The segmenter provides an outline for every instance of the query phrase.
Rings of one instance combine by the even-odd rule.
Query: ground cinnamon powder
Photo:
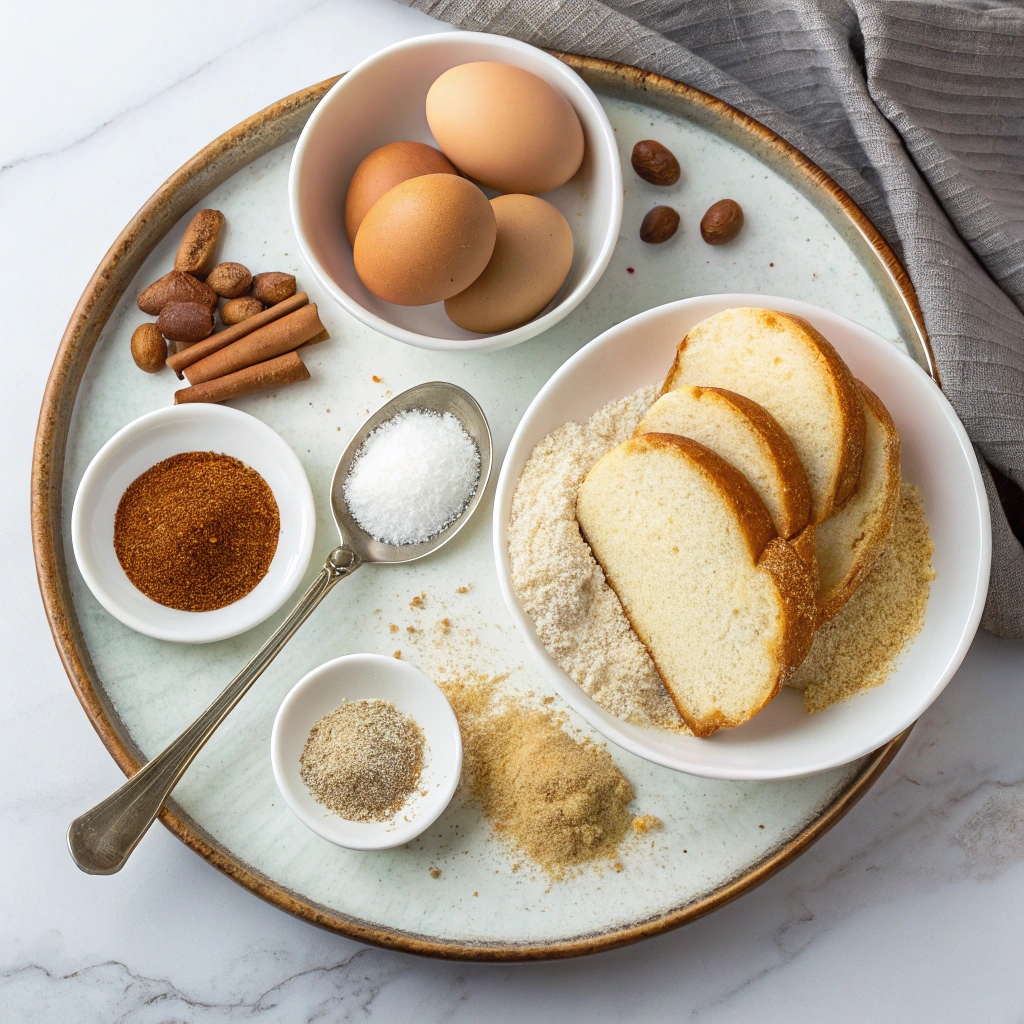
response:
[[[280,529],[280,512],[270,487],[258,473],[235,458],[212,452],[185,452],[157,463],[131,483],[120,499],[114,521],[114,546],[119,562],[132,583],[155,602],[179,610],[201,612],[228,606],[252,591],[268,571],[277,546]]]

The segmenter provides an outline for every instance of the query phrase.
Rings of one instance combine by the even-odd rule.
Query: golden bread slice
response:
[[[900,499],[900,438],[892,418],[882,402],[868,387],[858,380],[856,384],[861,398],[866,424],[866,437],[860,479],[856,490],[840,511],[816,528],[819,565],[819,592],[820,621],[828,621],[842,608],[870,570],[889,537]]]
[[[859,477],[865,433],[864,417],[852,373],[830,343],[807,322],[797,317],[766,309],[744,307],[725,310],[694,326],[679,344],[675,360],[661,389],[664,394],[687,384],[726,388],[748,397],[765,408],[791,439],[810,483],[812,523],[820,523],[834,514],[854,491]]]
[[[647,433],[630,438],[600,458],[584,479],[577,498],[577,518],[583,534],[687,725],[698,737],[747,721],[770,701],[810,648],[817,613],[814,576],[789,545],[778,537],[767,509],[745,477],[722,457],[692,439],[672,434]]]
[[[742,473],[753,486],[769,511],[777,533],[784,539],[790,539],[807,526],[810,514],[810,492],[806,474],[791,441],[773,417],[753,400],[722,388],[684,385],[659,398],[640,421],[634,433],[661,432],[689,437],[713,450]]]

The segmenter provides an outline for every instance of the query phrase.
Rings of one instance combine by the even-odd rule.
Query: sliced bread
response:
[[[689,438],[663,433],[644,433],[622,443],[598,460],[584,479],[577,498],[577,517],[581,530],[686,724],[700,737],[747,721],[770,701],[809,649],[817,613],[814,576],[789,545],[778,537],[767,509],[743,474],[710,449]]]
[[[866,434],[861,473],[857,489],[838,513],[816,528],[819,566],[819,587],[818,598],[821,622],[830,619],[842,608],[870,570],[890,535],[900,498],[900,439],[893,420],[881,400],[858,379],[857,385],[866,421]]]
[[[728,309],[694,326],[679,344],[675,360],[661,390],[665,394],[687,384],[726,388],[752,399],[768,411],[791,439],[810,484],[812,523],[821,523],[839,510],[858,484],[864,441],[864,417],[852,373],[830,343],[805,320],[775,311],[750,307]]]
[[[808,524],[810,513],[810,493],[806,474],[792,443],[775,419],[761,406],[752,400],[723,388],[684,385],[659,398],[640,421],[634,433],[661,432],[689,437],[713,450],[742,473],[753,486],[767,508],[779,537],[787,540],[799,533]]]

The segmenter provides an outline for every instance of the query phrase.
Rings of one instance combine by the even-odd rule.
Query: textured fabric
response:
[[[1019,500],[1024,472],[1024,6],[976,0],[622,0],[412,0],[410,5],[460,27],[515,36],[537,45],[625,62],[684,82],[727,101],[771,127],[827,171],[865,211],[903,261],[917,291],[944,388],[982,458],[1001,471],[1003,500]],[[983,626],[1002,636],[1024,637],[1024,548],[1011,529],[990,474],[985,472],[993,523],[993,571]]]

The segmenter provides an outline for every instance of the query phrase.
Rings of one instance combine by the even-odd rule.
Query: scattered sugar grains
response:
[[[475,493],[480,477],[480,451],[461,423],[451,412],[440,414],[431,410],[411,409],[399,413],[375,429],[359,448],[344,485],[345,501],[354,520],[369,534],[381,542],[400,545],[424,542],[439,534],[459,516]]]
[[[887,681],[899,656],[923,627],[931,582],[935,577],[931,563],[933,548],[921,495],[915,486],[904,483],[891,539],[862,583],[841,611],[818,631],[808,656],[788,683],[804,692],[805,711],[819,711]]]
[[[588,739],[575,739],[560,727],[559,719],[550,711],[536,710],[511,697],[496,697],[500,678],[440,682],[459,719],[464,745],[464,770],[469,789],[497,834],[512,847],[521,851],[555,879],[563,878],[567,870],[594,860],[611,859],[636,820],[628,809],[634,792],[606,750]]]
[[[318,802],[345,819],[364,822],[389,820],[416,790],[423,764],[424,736],[413,719],[397,710],[393,704],[379,699],[345,702],[315,723],[305,744],[300,761],[300,777]]]
[[[570,421],[538,442],[521,475],[514,494],[508,532],[513,587],[537,629],[541,641],[569,677],[608,712],[636,724],[686,731],[647,651],[633,631],[616,596],[579,531],[575,513],[577,491],[584,476],[601,456],[631,435],[637,423],[659,394],[653,385],[603,407],[584,426]]]

